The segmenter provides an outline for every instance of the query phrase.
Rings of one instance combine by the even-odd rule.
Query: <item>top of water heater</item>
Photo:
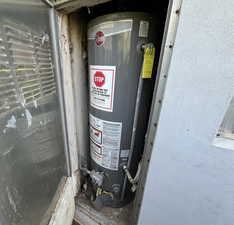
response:
[[[141,12],[116,12],[118,13],[113,13],[101,16],[98,17],[90,21],[88,25],[88,28],[92,27],[100,23],[108,21],[114,21],[128,19],[135,19],[133,18],[145,20],[152,21],[154,17],[152,14]]]

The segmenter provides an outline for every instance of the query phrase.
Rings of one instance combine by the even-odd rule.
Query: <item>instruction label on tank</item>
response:
[[[89,69],[90,79],[90,102],[91,106],[97,109],[105,111],[111,112],[113,111],[114,91],[115,83],[115,79],[116,67],[114,66],[108,66],[90,65]]]
[[[120,153],[120,148],[122,128],[122,123],[120,122],[113,122],[100,119],[90,114],[90,144],[91,156],[94,161],[99,165],[105,168],[112,170],[118,170],[119,161]]]
[[[148,36],[149,26],[149,22],[147,21],[140,21],[139,32],[139,37],[143,37],[147,38]]]

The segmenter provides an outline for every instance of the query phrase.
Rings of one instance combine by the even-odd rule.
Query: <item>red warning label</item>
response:
[[[102,87],[105,83],[105,75],[102,73],[104,72],[98,71],[94,74],[94,82],[97,87]]]
[[[105,66],[91,65],[89,69],[91,70],[89,71],[90,77],[90,102],[91,106],[100,110],[112,112],[113,110],[114,91],[115,83],[115,77],[116,67],[114,66]]]
[[[96,143],[101,144],[102,144],[102,131],[96,128],[91,125],[90,126],[90,135],[91,139],[93,139]]]

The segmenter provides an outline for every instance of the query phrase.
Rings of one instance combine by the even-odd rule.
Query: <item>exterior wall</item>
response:
[[[234,151],[227,149],[222,149],[212,145],[213,140],[233,95],[234,79],[234,58],[233,54],[234,42],[234,16],[233,12],[234,4],[233,0],[205,0],[185,0],[182,5],[181,15],[164,97],[162,105],[162,109],[150,164],[141,211],[138,224],[157,225],[233,225],[234,217]]]

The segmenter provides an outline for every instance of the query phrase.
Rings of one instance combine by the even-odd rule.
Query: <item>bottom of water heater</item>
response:
[[[127,205],[133,201],[134,197],[134,195],[133,194],[129,194],[124,200],[116,199],[112,199],[103,195],[99,196],[94,199],[91,199],[92,203],[96,209],[98,209],[100,204],[101,209],[102,208],[106,207],[117,208],[121,208]]]
[[[131,219],[132,221],[132,217],[131,214],[133,210],[133,204],[131,203],[121,208],[116,208],[106,207],[101,210],[101,211],[94,208],[92,202],[88,201],[84,193],[80,193],[76,200],[76,202],[77,208],[75,212],[74,219],[77,222],[81,225],[98,225],[102,224],[109,225],[107,224],[116,225],[128,225],[132,224]]]
[[[130,191],[126,191],[124,196],[122,199],[120,193],[115,195],[113,192],[110,192],[104,189],[101,188],[103,187],[98,187],[88,178],[84,184],[83,187],[83,191],[82,191],[95,209],[99,211],[106,207],[115,208],[121,208],[129,204],[134,200],[135,195],[136,194]]]

